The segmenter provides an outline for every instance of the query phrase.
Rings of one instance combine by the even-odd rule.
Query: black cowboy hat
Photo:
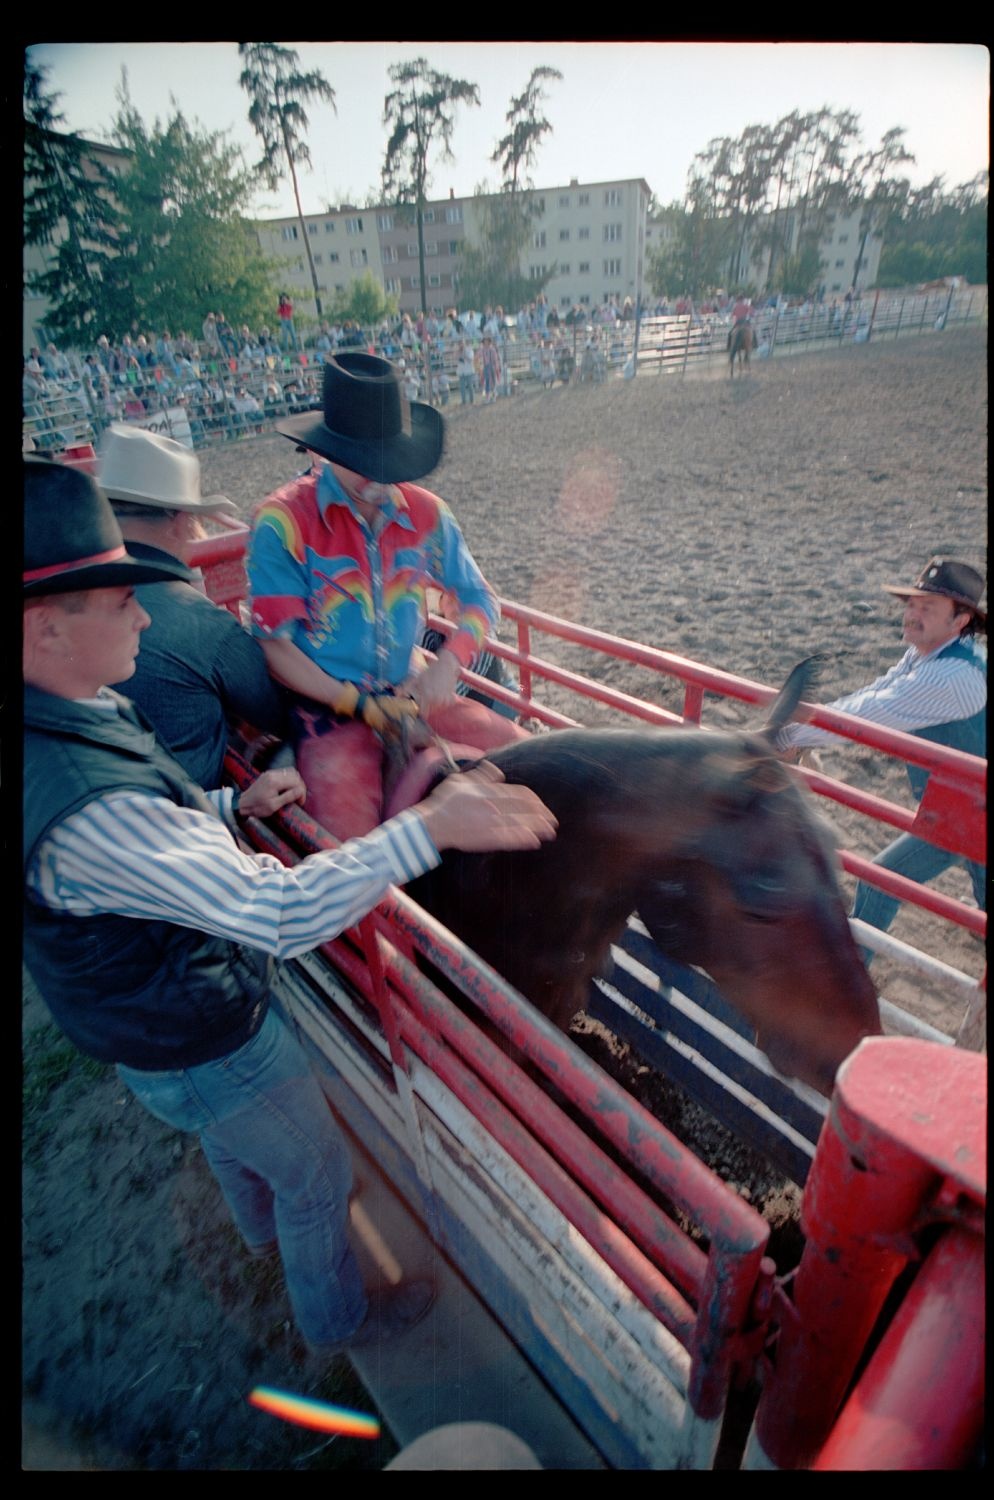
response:
[[[982,624],[986,624],[986,612],[979,604],[985,585],[985,579],[981,573],[963,561],[936,556],[931,558],[912,587],[883,585],[885,591],[903,599],[933,594],[947,597],[971,611]]]
[[[324,364],[323,411],[303,414],[277,424],[277,431],[302,446],[369,479],[385,484],[417,479],[435,468],[441,456],[445,431],[441,416],[433,407],[404,398],[399,371],[385,359],[358,352],[342,352]]]
[[[56,462],[35,458],[24,458],[24,536],[23,591],[25,599],[100,588],[189,579],[189,571],[177,560],[174,565],[139,561],[127,552],[117,520],[106,496],[91,475]]]

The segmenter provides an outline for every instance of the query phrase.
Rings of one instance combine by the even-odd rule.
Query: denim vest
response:
[[[916,737],[986,758],[986,707],[972,716],[914,730]],[[936,659],[953,658],[964,662],[973,669],[983,672],[986,678],[986,665],[980,652],[959,637],[938,652]],[[923,768],[907,764],[906,768],[911,788],[916,800],[920,800],[924,793],[930,773]]]
[[[183,1068],[222,1058],[249,1040],[261,1026],[268,1004],[270,961],[264,954],[207,934],[166,922],[106,914],[83,916],[53,911],[28,892],[24,914],[24,959],[55,1020],[78,1049],[98,1059],[148,1071]],[[121,790],[164,796],[178,804],[219,815],[211,802],[156,739],[151,728],[128,701],[118,698],[118,717],[26,687],[25,692],[24,862],[26,871],[39,844],[53,827],[94,799]]]

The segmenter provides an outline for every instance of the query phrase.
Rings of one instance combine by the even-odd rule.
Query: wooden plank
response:
[[[424,1065],[413,1059],[411,1073],[423,1113],[422,1126],[432,1178],[433,1215],[442,1245],[566,1406],[575,1421],[610,1464],[619,1467],[673,1468],[699,1464],[717,1445],[719,1423],[700,1423],[688,1416],[684,1394],[689,1358],[529,1179]],[[396,1185],[416,1208],[423,1208],[425,1191],[410,1163],[404,1138],[405,1127],[390,1073],[379,1055],[382,1039],[376,1038],[362,1002],[351,996],[328,968],[309,955],[306,978],[292,964],[281,982],[282,997],[327,1079],[337,1106],[363,1141],[382,1133],[389,1137],[389,1172]],[[344,1006],[341,1024],[321,996]]]

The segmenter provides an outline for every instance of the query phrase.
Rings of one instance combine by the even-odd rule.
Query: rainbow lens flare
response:
[[[375,1417],[325,1403],[300,1397],[265,1386],[258,1386],[251,1391],[247,1399],[250,1404],[282,1419],[314,1430],[357,1438],[373,1439],[380,1435],[380,1423]]]

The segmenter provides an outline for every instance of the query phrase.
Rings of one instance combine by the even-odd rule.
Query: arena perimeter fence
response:
[[[76,377],[73,387],[24,407],[24,446],[53,456],[98,440],[111,421],[131,422],[175,438],[195,449],[270,432],[278,420],[320,407],[321,355],[313,350],[273,357],[261,368],[235,360],[202,360],[197,377],[182,383],[157,368],[134,373],[112,387],[110,401],[95,395],[83,381],[81,358],[69,355]],[[514,330],[496,341],[502,359],[498,398],[555,386],[591,383],[638,375],[705,376],[727,365],[728,315],[647,315],[611,326],[594,321],[551,329],[552,359],[543,363],[540,344]],[[753,318],[756,361],[899,337],[939,333],[951,327],[984,322],[987,315],[987,287],[917,293],[871,292],[849,306],[818,305],[808,310],[790,307],[758,309]],[[368,347],[399,364],[417,386],[417,397],[444,409],[460,404],[457,340],[437,341],[414,352],[394,342],[377,343],[372,335]],[[258,402],[258,411],[245,411],[242,391]],[[139,405],[139,386],[146,411],[127,410]],[[480,396],[479,379],[474,380],[474,400]]]

